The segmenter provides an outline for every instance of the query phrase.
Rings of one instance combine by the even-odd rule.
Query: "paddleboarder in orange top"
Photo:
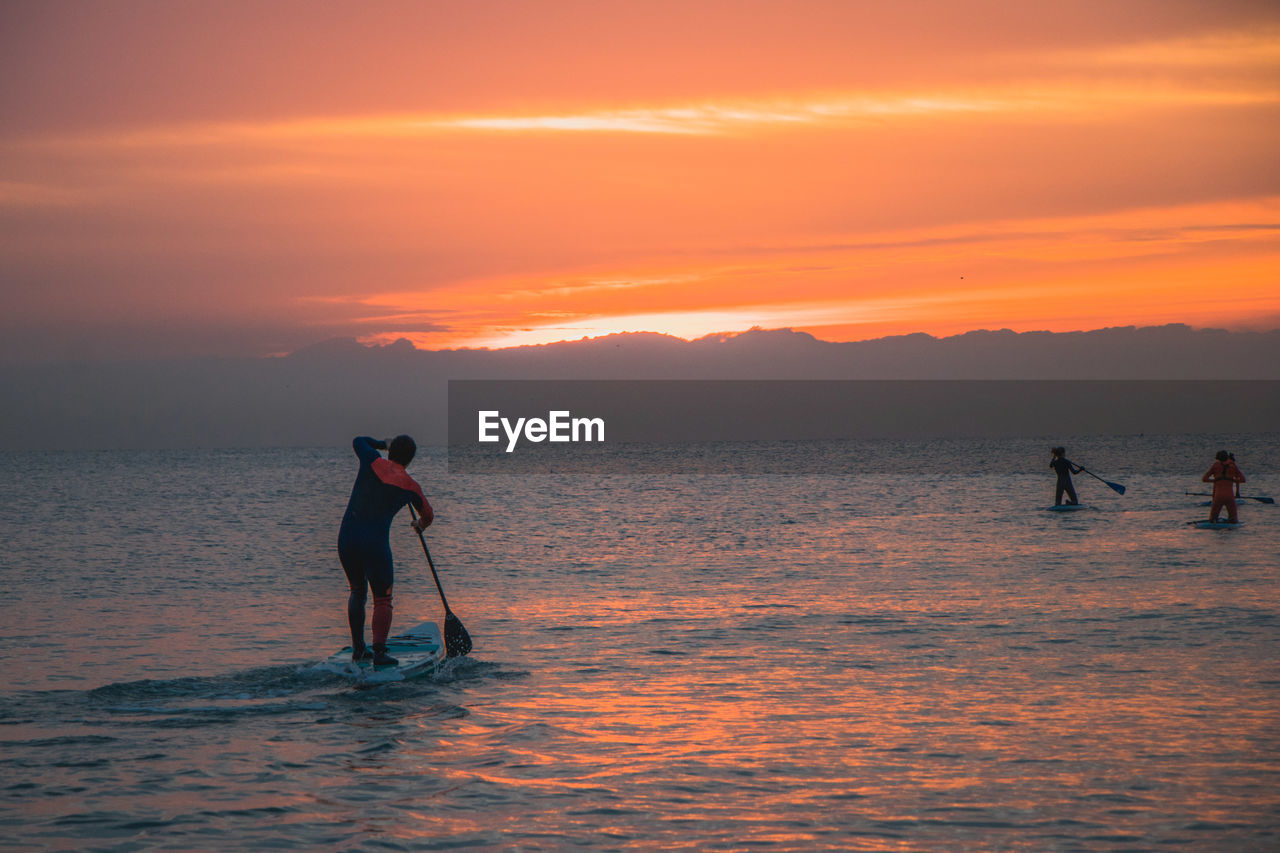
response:
[[[1213,483],[1213,494],[1209,517],[1210,523],[1217,523],[1222,509],[1227,509],[1229,523],[1238,523],[1236,503],[1235,499],[1239,484],[1247,481],[1237,465],[1232,454],[1222,449],[1216,455],[1216,460],[1209,470],[1202,476],[1202,482]]]

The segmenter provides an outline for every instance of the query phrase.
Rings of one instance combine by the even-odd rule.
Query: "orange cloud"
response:
[[[124,318],[166,329],[178,321],[250,326],[265,316],[320,334],[354,333],[373,341],[405,335],[427,346],[497,346],[619,331],[661,331],[688,337],[760,326],[790,326],[844,338],[913,331],[952,332],[982,326],[1063,329],[1145,322],[1242,325],[1280,314],[1275,277],[1280,176],[1274,166],[1280,79],[1280,28],[1164,19],[1159,28],[1123,22],[1124,35],[1101,37],[1082,19],[1061,35],[999,21],[959,39],[935,20],[924,26],[875,11],[881,29],[819,27],[773,12],[707,29],[696,44],[655,57],[647,40],[618,40],[619,59],[593,43],[577,45],[592,68],[651,78],[593,81],[524,37],[510,42],[522,61],[494,55],[489,40],[449,44],[460,65],[505,69],[502,87],[478,74],[461,95],[426,68],[386,75],[394,100],[322,95],[304,76],[264,79],[280,102],[230,101],[196,110],[139,108],[147,119],[74,122],[0,133],[0,210],[8,238],[0,247],[0,277],[8,284],[6,329],[38,321],[82,332]],[[770,46],[770,73],[743,65],[740,35]],[[845,3],[812,7],[833,22],[863,21]],[[546,84],[545,95],[524,93],[518,71]],[[913,52],[884,47],[882,39],[913,40]],[[347,45],[336,24],[323,44]],[[595,23],[626,29],[606,15]],[[957,15],[941,3],[939,21]]]

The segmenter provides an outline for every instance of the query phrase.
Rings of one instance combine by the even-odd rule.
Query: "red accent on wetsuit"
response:
[[[389,589],[388,594],[384,596],[375,595],[372,617],[372,641],[375,646],[385,646],[392,620],[392,601]]]
[[[372,462],[372,470],[381,482],[409,491],[416,495],[420,502],[418,509],[420,514],[429,523],[433,520],[434,514],[432,509],[419,485],[406,472],[404,466],[389,459],[381,458]]]

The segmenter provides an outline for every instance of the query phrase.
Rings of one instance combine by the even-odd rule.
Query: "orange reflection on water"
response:
[[[812,491],[808,502],[832,501],[823,514],[797,494],[752,493],[798,523],[720,531],[714,519],[743,511],[691,493],[679,502],[684,512],[704,519],[697,536],[657,515],[641,522],[618,516],[593,540],[575,542],[573,576],[557,557],[527,557],[532,587],[486,594],[470,603],[503,624],[541,626],[493,638],[487,654],[525,672],[471,715],[448,747],[471,765],[455,777],[462,789],[522,792],[547,811],[509,807],[525,832],[596,826],[615,846],[643,848],[697,824],[706,843],[772,843],[784,849],[916,849],[939,846],[984,847],[1005,836],[1033,845],[1058,833],[1143,838],[1151,823],[1192,802],[1196,821],[1265,823],[1280,798],[1263,785],[1274,741],[1273,658],[1242,653],[1253,635],[1241,627],[1242,646],[1230,637],[1241,597],[1275,608],[1276,587],[1222,585],[1196,558],[1170,559],[1153,571],[1145,556],[1171,546],[1146,515],[1116,523],[1151,526],[1151,531],[1009,515],[1007,484],[970,485],[966,500],[995,512],[843,515],[834,507],[867,505],[857,493]],[[1255,557],[1245,552],[1232,572],[1259,572]],[[434,757],[428,751],[415,754],[426,773]]]

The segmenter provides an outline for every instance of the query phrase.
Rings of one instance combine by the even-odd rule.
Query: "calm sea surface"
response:
[[[865,461],[865,475],[448,476],[439,454],[413,466],[438,512],[428,540],[452,607],[473,635],[475,651],[436,677],[363,689],[315,664],[345,643],[345,584],[333,543],[357,463],[348,449],[0,455],[0,577],[6,592],[0,635],[0,850],[655,850],[1277,850],[1280,839],[1280,506],[1244,500],[1239,530],[1197,531],[1199,478],[1220,446],[1235,451],[1253,494],[1280,497],[1280,435],[1083,438],[1067,442],[1072,457],[1128,489],[1124,497],[1083,474],[1076,481],[1087,511],[1052,514],[1047,440],[852,443],[834,450]],[[392,528],[397,564],[396,625],[440,618],[440,603],[407,515]],[[811,455],[820,448],[800,443],[743,448],[745,471],[753,453]]]

